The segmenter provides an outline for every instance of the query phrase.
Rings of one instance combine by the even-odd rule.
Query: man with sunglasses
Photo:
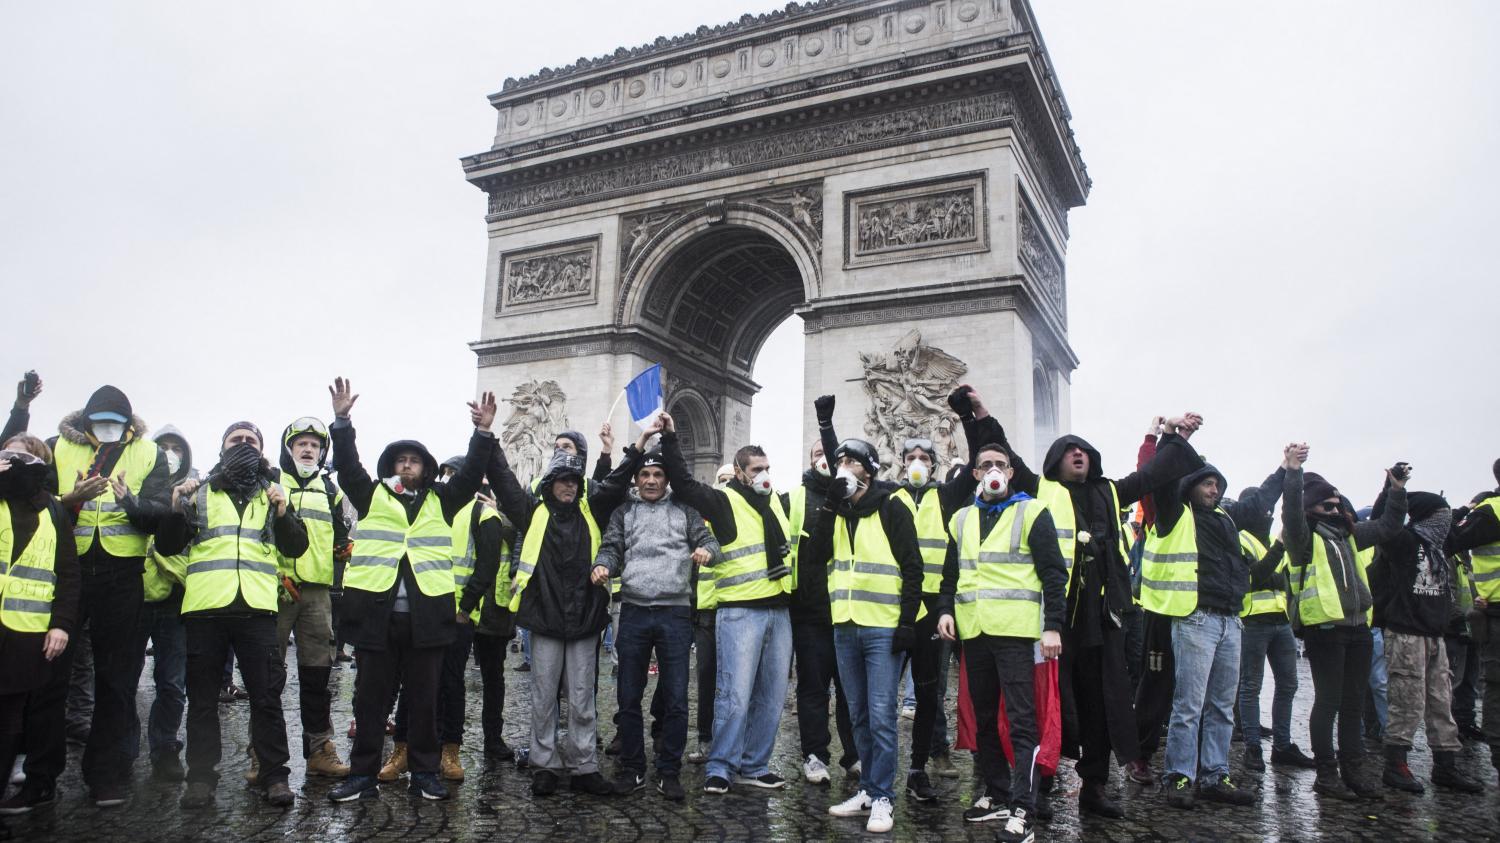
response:
[[[275,669],[274,685],[278,698],[286,683],[286,647],[289,634],[295,632],[300,712],[303,729],[302,748],[308,775],[343,778],[351,768],[339,759],[332,737],[330,677],[335,655],[330,591],[334,582],[334,557],[348,551],[350,526],[343,515],[343,494],[326,471],[330,439],[327,427],[320,419],[308,416],[297,419],[282,431],[278,479],[306,526],[309,540],[307,551],[298,558],[281,557],[280,565],[283,584],[277,622],[278,643],[281,658]]]
[[[943,705],[946,689],[946,665],[950,645],[937,634],[938,598],[947,543],[947,523],[958,510],[972,501],[977,481],[972,471],[961,472],[946,483],[936,481],[938,451],[930,437],[911,437],[902,442],[900,485],[891,496],[912,513],[923,563],[923,601],[928,611],[917,624],[910,662],[916,693],[916,709],[912,732],[911,756],[906,781],[907,794],[917,802],[931,802],[939,797],[925,770],[929,757],[933,757],[941,773],[957,775],[948,757],[947,726]],[[964,428],[967,442],[975,442],[978,421],[989,416],[976,390],[966,384],[955,389],[948,400]],[[832,453],[838,442],[832,423],[834,396],[823,396],[815,402],[823,452]]]

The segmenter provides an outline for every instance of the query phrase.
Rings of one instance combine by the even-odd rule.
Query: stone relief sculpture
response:
[[[933,440],[941,464],[945,464],[956,455],[955,431],[959,425],[958,418],[947,405],[946,398],[967,370],[966,364],[939,348],[923,343],[920,331],[913,329],[896,342],[889,353],[860,353],[864,389],[869,401],[864,431],[893,463],[881,472],[887,479],[898,475],[894,460],[906,438],[925,437]]]
[[[513,305],[526,304],[554,299],[585,295],[591,292],[594,275],[594,256],[592,248],[514,260],[506,263],[506,284],[504,302]]]
[[[508,400],[513,409],[506,421],[499,440],[517,477],[525,479],[540,476],[549,462],[558,431],[567,430],[566,395],[555,380],[538,381],[533,378],[518,385]]]
[[[873,202],[860,205],[858,221],[858,253],[865,253],[924,244],[969,240],[976,236],[973,189],[956,190],[885,202]]]

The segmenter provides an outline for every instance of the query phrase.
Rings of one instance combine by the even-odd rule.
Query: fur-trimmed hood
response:
[[[88,436],[88,421],[81,409],[64,416],[59,423],[58,432],[60,437],[75,444],[89,446],[93,445]],[[132,413],[130,422],[127,427],[128,439],[146,439],[149,429],[143,419],[138,415]]]

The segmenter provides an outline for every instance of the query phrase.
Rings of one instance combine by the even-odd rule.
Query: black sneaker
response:
[[[1238,788],[1233,782],[1230,776],[1226,774],[1199,786],[1199,797],[1204,800],[1239,806],[1246,806],[1251,804],[1255,801],[1254,794],[1250,791]]]
[[[975,823],[997,820],[1003,822],[1010,817],[1010,808],[1000,800],[987,795],[980,798],[969,808],[964,811],[963,816],[965,821]]]
[[[437,773],[429,772],[411,772],[409,779],[409,793],[427,800],[439,801],[449,799],[451,795],[450,791],[439,779]]]
[[[773,772],[768,772],[756,777],[736,776],[735,783],[765,789],[782,789],[785,785],[785,780]]]
[[[571,777],[569,785],[571,790],[597,796],[615,795],[616,791],[613,785],[597,772],[593,772],[580,775],[576,774]]]
[[[1194,797],[1192,780],[1182,774],[1172,773],[1167,776],[1166,785],[1167,802],[1169,806],[1180,809],[1187,810],[1194,808]]]
[[[703,788],[706,793],[715,794],[724,794],[728,792],[730,785],[729,781],[725,778],[720,776],[710,776],[706,778]]]
[[[0,801],[0,816],[11,816],[25,814],[37,809],[45,808],[54,804],[56,797],[55,787],[49,786],[34,786],[28,781],[14,794],[10,798]]]
[[[532,795],[538,797],[546,797],[554,795],[558,787],[558,776],[550,770],[540,769],[533,772],[531,787]]]
[[[180,782],[185,779],[185,772],[180,758],[174,753],[164,753],[151,761],[152,777],[155,781],[171,783]]]
[[[613,784],[615,793],[623,795],[644,789],[646,785],[646,778],[644,774],[628,770],[621,770],[617,774]]]
[[[373,799],[378,798],[378,781],[375,776],[363,775],[350,775],[345,780],[328,791],[328,800],[335,802],[346,802],[361,799]]]
[[[931,802],[938,800],[938,793],[933,787],[927,775],[924,771],[917,770],[909,772],[906,784],[906,789],[910,798],[918,802]]]
[[[685,798],[685,793],[678,776],[663,776],[658,778],[656,788],[666,799],[676,802],[682,802]]]
[[[1034,843],[1034,832],[1030,818],[1025,808],[1014,808],[995,838],[1002,843]]]
[[[1271,755],[1271,763],[1278,766],[1286,766],[1305,769],[1317,769],[1316,761],[1304,754],[1296,744],[1289,744],[1286,748],[1278,749],[1273,748]]]

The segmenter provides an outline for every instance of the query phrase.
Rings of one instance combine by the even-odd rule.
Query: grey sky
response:
[[[68,3],[9,4],[0,15],[0,271],[9,318],[0,341],[0,378],[37,368],[48,382],[33,428],[45,432],[103,381],[123,387],[152,426],[172,422],[186,430],[206,464],[226,423],[245,416],[272,432],[300,414],[329,415],[325,384],[345,373],[363,395],[355,411],[367,457],[395,436],[419,436],[441,457],[462,449],[481,309],[485,247],[483,194],[464,182],[456,159],[488,147],[495,115],[484,100],[504,79],[775,7],[764,2],[630,3]],[[1240,487],[1260,479],[1293,437],[1311,442],[1315,467],[1361,502],[1378,490],[1379,468],[1400,457],[1417,464],[1416,484],[1462,498],[1491,485],[1500,397],[1493,375],[1497,295],[1484,257],[1496,221],[1499,63],[1480,34],[1500,31],[1500,8],[1478,0],[1414,6],[1396,2],[1042,2],[1035,5],[1095,187],[1089,204],[1073,213],[1068,270],[1071,341],[1083,364],[1074,376],[1072,427],[1104,450],[1107,471],[1125,472],[1151,414],[1195,408],[1209,419],[1196,444]],[[779,428],[756,421],[786,484],[803,457],[795,417],[801,378],[761,376],[782,403]],[[759,371],[801,372],[796,319],[767,346]]]

